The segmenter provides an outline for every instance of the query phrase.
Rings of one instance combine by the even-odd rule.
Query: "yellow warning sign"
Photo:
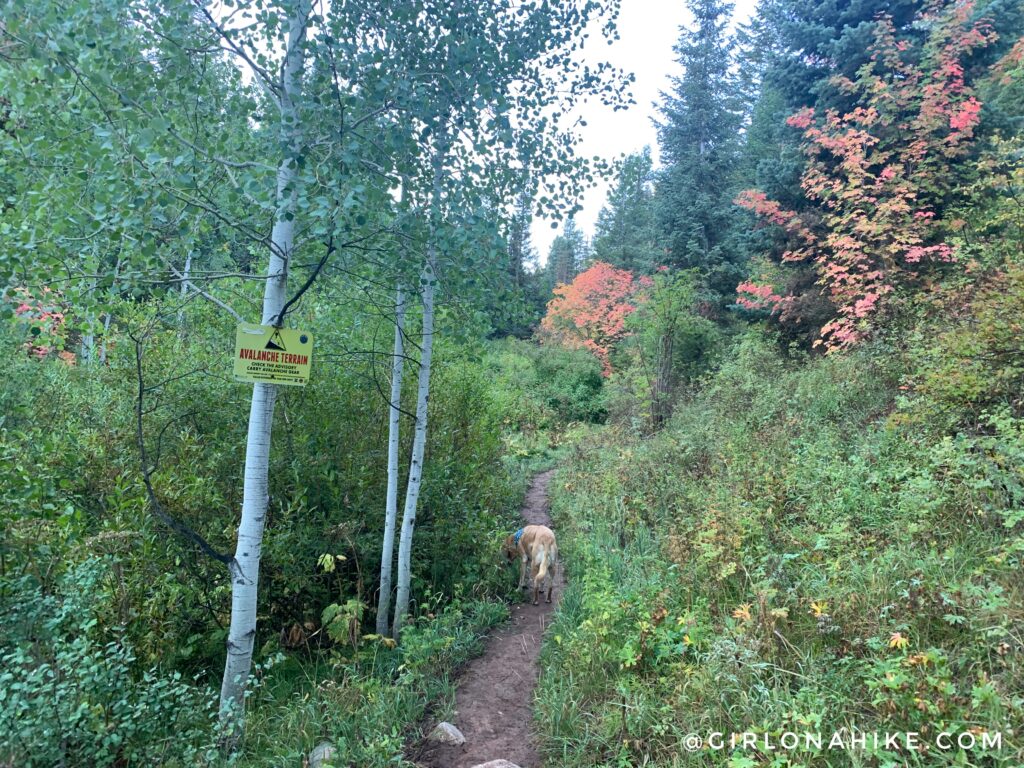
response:
[[[234,377],[239,381],[270,383],[294,386],[304,386],[309,381],[313,344],[312,335],[306,331],[258,325],[241,324],[237,326],[233,371]]]

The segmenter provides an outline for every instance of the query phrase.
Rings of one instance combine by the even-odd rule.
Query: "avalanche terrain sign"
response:
[[[238,381],[268,383],[295,386],[305,386],[309,379],[313,344],[312,335],[306,331],[240,323],[237,328],[233,370],[234,378]]]

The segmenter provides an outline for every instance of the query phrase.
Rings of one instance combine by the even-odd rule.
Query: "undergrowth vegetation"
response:
[[[570,583],[545,645],[537,715],[551,764],[563,766],[725,764],[733,765],[1018,765],[1024,757],[1020,728],[1024,711],[1022,533],[1024,414],[1020,376],[1001,364],[1000,354],[1019,365],[1019,342],[1008,344],[1022,296],[1012,270],[990,289],[980,291],[956,323],[923,321],[910,346],[882,340],[844,356],[813,357],[784,351],[760,330],[743,333],[717,371],[679,403],[667,429],[645,441],[624,427],[606,429],[601,440],[576,446],[555,482],[554,517]],[[828,752],[828,735],[843,728],[872,732],[917,732],[931,747],[915,753],[870,745],[862,752]],[[789,752],[728,748],[729,733],[824,733],[825,748]],[[933,739],[941,731],[1002,734],[1001,750],[937,751]],[[687,752],[684,736],[724,733],[726,749]]]
[[[0,763],[67,766],[218,763],[214,688],[225,645],[229,588],[226,569],[160,522],[147,499],[137,442],[135,338],[142,339],[143,434],[160,508],[200,534],[218,551],[229,550],[239,505],[247,387],[231,381],[218,339],[229,338],[233,327],[197,305],[175,323],[156,322],[159,305],[121,307],[124,333],[108,351],[108,365],[85,369],[23,353],[0,357],[0,460]],[[511,341],[489,346],[458,338],[439,344],[430,432],[413,564],[414,617],[399,646],[372,633],[385,489],[386,401],[366,388],[379,371],[359,359],[320,360],[308,388],[282,390],[276,428],[282,436],[271,456],[271,509],[264,545],[258,649],[243,750],[234,759],[246,765],[295,764],[320,740],[331,739],[345,765],[392,765],[428,703],[442,709],[453,669],[478,650],[483,631],[504,617],[514,582],[495,555],[499,540],[516,526],[518,505],[532,469],[552,461],[569,420],[599,417],[591,408],[601,381],[598,364],[582,352],[542,356],[529,344]],[[324,304],[308,311],[304,326],[339,348],[370,348],[374,329],[363,326],[339,338],[337,312]],[[407,450],[412,429],[404,429],[402,450]],[[18,349],[18,336],[4,341]]]

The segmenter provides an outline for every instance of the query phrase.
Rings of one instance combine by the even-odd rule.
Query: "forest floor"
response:
[[[538,659],[543,635],[550,615],[556,606],[564,585],[563,564],[559,563],[552,604],[546,604],[542,597],[539,605],[520,603],[513,607],[511,621],[489,636],[484,654],[468,664],[459,677],[452,723],[465,735],[466,743],[460,746],[421,742],[411,747],[408,757],[421,768],[468,768],[493,760],[504,759],[524,768],[539,768],[540,762],[532,730],[533,694],[539,671]],[[525,499],[522,516],[526,524],[550,525],[548,486],[555,470],[548,470],[535,476]]]

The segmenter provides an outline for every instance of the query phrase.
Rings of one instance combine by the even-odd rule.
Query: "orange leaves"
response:
[[[914,246],[908,249],[904,257],[908,263],[918,263],[924,259],[929,258],[939,261],[949,262],[954,260],[954,254],[952,248],[945,244],[940,244],[934,246],[924,247],[918,246]]]
[[[790,116],[786,120],[787,125],[803,130],[809,128],[813,122],[815,112],[813,108],[807,107]]]
[[[645,298],[642,292],[653,283],[648,277],[635,278],[631,272],[616,268],[604,262],[598,262],[580,274],[571,283],[557,286],[540,329],[541,337],[568,347],[588,349],[600,360],[606,377],[611,373],[610,352],[614,343],[626,335],[626,319]]]
[[[853,308],[854,316],[860,318],[865,317],[872,313],[879,298],[879,293],[868,293],[862,298],[857,300]]]
[[[34,357],[45,358],[55,351],[50,341],[66,335],[65,323],[66,319],[61,294],[43,286],[40,296],[34,296],[25,288],[18,288],[14,291],[17,303],[14,309],[14,314],[19,320],[28,323],[31,340],[26,343],[25,347]],[[67,364],[73,365],[75,360],[74,355],[70,353],[59,353],[59,357]]]
[[[965,132],[974,128],[980,121],[981,104],[975,97],[971,97],[961,105],[959,109],[950,116],[950,127],[955,131]]]
[[[735,199],[734,203],[752,212],[771,223],[781,227],[803,241],[809,243],[814,241],[814,234],[804,226],[799,215],[794,212],[783,209],[780,204],[775,201],[768,199],[766,194],[758,190],[748,189],[740,192]]]
[[[888,643],[889,647],[893,649],[902,650],[906,649],[909,644],[909,638],[908,638],[900,632],[893,632],[890,636]]]
[[[752,607],[750,603],[746,603],[740,605],[732,611],[732,617],[744,622],[748,622],[752,620],[751,607]]]
[[[796,219],[796,214],[783,209],[779,203],[768,199],[766,194],[758,190],[748,189],[740,192],[734,201],[738,205],[749,210],[779,226],[788,227],[791,222]]]
[[[881,18],[870,65],[861,69],[857,77],[834,83],[857,99],[856,105],[842,113],[830,109],[819,115],[809,107],[789,117],[787,123],[803,132],[803,150],[808,162],[800,184],[811,207],[799,213],[788,211],[756,189],[740,193],[735,202],[769,223],[782,228],[791,238],[781,260],[813,262],[821,284],[837,309],[837,316],[821,328],[819,343],[832,350],[854,345],[870,333],[872,322],[896,288],[918,286],[922,271],[956,260],[952,247],[941,240],[944,226],[936,215],[957,183],[957,162],[967,151],[983,107],[965,79],[964,59],[996,38],[986,22],[973,23],[968,2],[942,12],[926,15],[932,34],[916,51],[907,40],[899,40],[891,19]],[[778,309],[788,297],[777,296],[755,281],[740,285],[740,306]]]
[[[773,314],[781,312],[792,302],[792,297],[783,297],[774,293],[773,287],[768,284],[761,284],[750,281],[744,281],[737,286],[737,303],[744,308],[752,310],[768,310]]]

